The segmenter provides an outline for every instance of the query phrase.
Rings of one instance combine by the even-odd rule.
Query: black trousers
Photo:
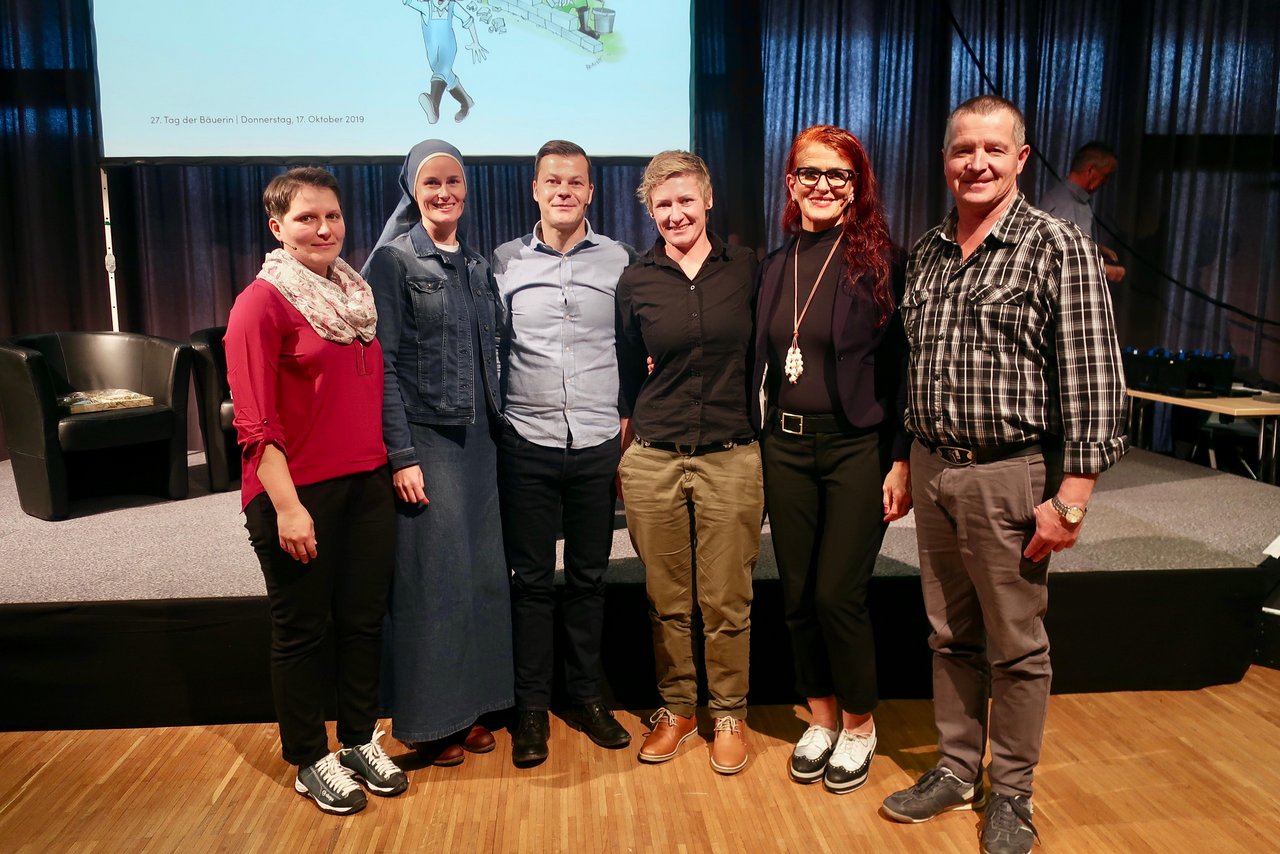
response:
[[[614,481],[620,454],[620,440],[617,436],[596,446],[582,449],[545,447],[526,441],[508,424],[499,443],[499,489],[507,563],[512,572],[511,585],[515,675],[515,697],[517,709],[546,709],[550,708],[554,661],[554,580],[558,522],[564,533],[564,584],[561,604],[565,643],[563,654],[567,699],[576,705],[601,699],[601,649],[605,579],[612,543],[615,496]]]
[[[806,697],[835,696],[843,710],[857,715],[872,712],[878,701],[873,633],[867,602],[867,589],[884,534],[882,484],[888,462],[878,433],[798,436],[783,433],[775,426],[765,434],[762,447],[766,504],[784,599],[785,617],[792,643],[797,692]]]
[[[336,647],[337,736],[345,747],[369,742],[378,719],[377,691],[380,663],[382,622],[386,611],[393,563],[396,526],[393,492],[388,468],[384,466],[371,472],[345,476],[297,488],[299,498],[315,525],[317,557],[306,564],[296,561],[279,547],[275,510],[265,492],[255,497],[245,509],[245,524],[265,578],[271,615],[272,639],[270,663],[273,699],[279,722],[283,759],[302,768],[319,760],[329,752],[325,721],[325,701],[330,682],[324,668],[323,641],[332,627]]]

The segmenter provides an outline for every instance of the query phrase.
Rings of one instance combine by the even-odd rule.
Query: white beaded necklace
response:
[[[797,240],[795,251],[793,255],[793,337],[784,362],[784,373],[792,384],[796,384],[804,370],[803,358],[798,343],[798,333],[800,325],[815,295],[822,278],[842,240],[842,236],[836,239],[812,286],[803,308],[797,311],[799,282],[798,275],[799,240]]]

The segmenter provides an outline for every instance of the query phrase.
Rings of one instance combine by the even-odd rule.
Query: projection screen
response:
[[[197,3],[154,0],[95,0],[93,5],[103,158],[109,161],[158,161],[191,158],[272,159],[398,157],[424,137],[444,137],[470,156],[527,156],[547,139],[568,137],[598,156],[646,156],[663,149],[689,147],[691,123],[691,0],[579,0],[565,3],[540,0],[211,0]]]

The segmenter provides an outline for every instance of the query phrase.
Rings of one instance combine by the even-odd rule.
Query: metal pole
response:
[[[1263,420],[1263,426],[1261,432],[1265,434],[1267,422],[1270,421],[1270,444],[1266,463],[1267,469],[1262,478],[1267,482],[1276,485],[1278,480],[1278,466],[1277,455],[1280,443],[1280,418],[1275,417]]]
[[[117,300],[116,277],[116,261],[113,251],[112,231],[107,176],[104,169],[100,168],[100,181],[101,185],[104,229],[106,252],[104,260],[104,266],[108,274],[109,294],[112,323],[112,331],[120,332]]]

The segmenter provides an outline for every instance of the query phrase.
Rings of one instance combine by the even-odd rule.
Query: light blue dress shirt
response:
[[[628,246],[594,232],[588,221],[584,239],[562,255],[539,239],[540,224],[527,236],[504,244],[495,250],[492,265],[502,299],[508,308],[506,334],[501,350],[501,386],[503,393],[503,412],[520,436],[531,443],[549,447],[592,448],[610,439],[619,432],[618,392],[619,384],[615,344],[615,294],[618,277],[636,254]]]
[[[1046,212],[1076,224],[1085,235],[1096,241],[1094,230],[1094,216],[1090,201],[1090,194],[1069,179],[1065,177],[1061,182],[1050,189],[1042,196],[1037,207]]]

